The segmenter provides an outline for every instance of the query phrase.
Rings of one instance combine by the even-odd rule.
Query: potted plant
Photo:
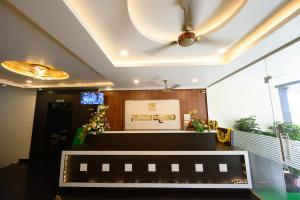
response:
[[[256,117],[254,116],[248,116],[250,117],[242,118],[234,122],[234,126],[233,127],[237,130],[246,132],[250,132],[254,133],[260,130],[259,125],[260,124],[256,123]]]
[[[189,128],[193,128],[197,133],[203,133],[206,129],[207,131],[208,127],[206,123],[204,122],[206,121],[201,120],[199,116],[198,115],[198,111],[195,109],[189,112],[189,113],[191,116],[191,120],[189,124]]]
[[[269,128],[276,137],[276,130],[281,133],[285,134],[289,137],[286,139],[288,139],[296,141],[300,141],[300,126],[298,125],[296,125],[290,122],[280,122],[278,121],[274,123],[274,125],[269,127]]]

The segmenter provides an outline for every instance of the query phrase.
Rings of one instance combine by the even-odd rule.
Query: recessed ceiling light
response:
[[[137,79],[136,78],[133,82],[136,84],[139,84],[139,80]]]
[[[121,50],[120,53],[122,56],[128,56],[128,51],[126,50]]]
[[[222,48],[218,50],[218,53],[221,54],[225,53],[227,50],[226,48]]]
[[[38,88],[39,91],[42,91],[42,88]]]
[[[30,80],[26,80],[26,83],[30,83],[29,84],[33,82]]]
[[[6,84],[2,84],[3,88],[4,87],[8,86]]]
[[[194,83],[198,82],[198,79],[194,78],[192,80],[193,84]]]

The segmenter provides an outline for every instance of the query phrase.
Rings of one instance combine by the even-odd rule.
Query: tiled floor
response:
[[[0,169],[0,200],[53,200],[56,194],[60,194],[63,200],[119,200],[123,199],[130,200],[194,200],[228,200],[251,200],[258,199],[248,190],[222,190],[176,189],[98,189],[100,188],[94,189],[80,188],[74,189],[58,189],[58,170],[57,165],[43,164],[38,165],[16,164]]]

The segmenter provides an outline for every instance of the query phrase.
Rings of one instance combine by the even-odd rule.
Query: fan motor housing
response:
[[[196,37],[195,33],[191,32],[185,32],[181,34],[178,38],[178,44],[183,47],[186,47],[192,45],[196,39]]]

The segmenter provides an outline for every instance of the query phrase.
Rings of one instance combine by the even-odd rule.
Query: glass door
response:
[[[220,127],[233,127],[231,144],[234,149],[248,150],[249,154],[253,186],[253,191],[264,200],[299,200],[300,172],[300,42],[291,45],[263,59],[217,83],[207,88],[209,119],[217,119]]]
[[[267,72],[266,82],[268,83],[269,87],[274,119],[274,123],[271,129],[277,136],[280,148],[283,175],[286,189],[287,199],[292,200],[300,199],[300,53],[300,41],[271,56],[265,60],[265,65]]]

